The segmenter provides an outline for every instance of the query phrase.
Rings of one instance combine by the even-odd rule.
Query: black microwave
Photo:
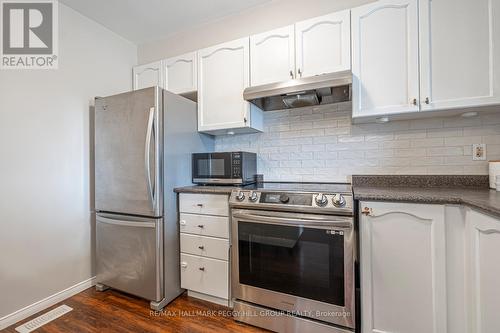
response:
[[[256,153],[238,151],[238,152],[192,153],[192,182],[197,184],[244,185],[254,183],[257,170]]]

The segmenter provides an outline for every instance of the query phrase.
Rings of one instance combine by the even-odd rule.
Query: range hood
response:
[[[337,103],[351,100],[351,95],[352,75],[351,71],[338,72],[291,80],[281,82],[246,88],[243,93],[244,99],[252,103],[264,111],[269,111]]]

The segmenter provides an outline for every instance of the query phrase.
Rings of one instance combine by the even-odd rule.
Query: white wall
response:
[[[164,38],[160,40],[139,45],[138,52],[139,63],[142,64],[200,49],[220,43],[285,26],[306,19],[365,4],[375,0],[274,0],[274,1],[222,18]]]
[[[335,105],[264,113],[265,133],[216,137],[216,151],[244,150],[258,153],[258,172],[264,174],[265,180],[310,181],[350,181],[352,174],[488,174],[488,161],[472,161],[472,143],[487,143],[487,160],[500,160],[500,112],[467,119],[459,117],[425,119],[406,121],[397,121],[384,124],[351,125],[351,102]]]
[[[92,262],[93,244],[90,198],[89,123],[89,104],[96,95],[106,95],[131,90],[131,69],[137,62],[137,49],[134,45],[60,3],[59,10],[59,69],[51,71],[43,70],[0,70],[0,318],[93,276]]]

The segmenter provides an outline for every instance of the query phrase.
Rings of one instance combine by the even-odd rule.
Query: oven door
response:
[[[192,155],[192,173],[193,183],[203,184],[214,183],[229,184],[233,182],[232,177],[232,153],[197,153]]]
[[[232,214],[232,292],[233,298],[281,310],[347,327],[354,328],[354,295],[355,291],[354,270],[354,234],[352,217],[233,209]]]

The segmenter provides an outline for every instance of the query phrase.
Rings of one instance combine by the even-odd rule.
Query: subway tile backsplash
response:
[[[396,121],[385,124],[351,124],[351,102],[341,104],[264,113],[265,133],[229,136],[220,136],[216,138],[216,150],[221,151],[243,150],[256,152],[258,156],[258,172],[264,174],[265,180],[280,181],[351,181],[351,174],[488,174],[488,161],[472,161],[472,143],[487,143],[487,160],[500,160],[500,112],[493,114],[485,114],[472,118],[463,118],[459,117]]]

